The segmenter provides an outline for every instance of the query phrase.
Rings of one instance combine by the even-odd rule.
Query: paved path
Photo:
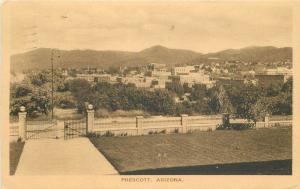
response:
[[[87,138],[75,138],[70,140],[54,139],[48,139],[30,140],[26,141],[16,172],[16,175],[72,175],[89,174],[114,175],[119,174],[113,167],[106,159],[93,145]]]

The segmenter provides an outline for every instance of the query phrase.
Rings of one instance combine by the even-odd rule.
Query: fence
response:
[[[10,136],[14,137],[18,137],[19,135],[19,123],[17,122],[12,122],[14,123],[10,123],[10,128],[9,126],[10,130]]]
[[[51,120],[40,120],[38,121],[26,121],[26,128],[25,133],[26,139],[32,139],[49,138],[55,138],[56,136],[56,127],[55,129],[56,122]]]
[[[280,127],[285,127],[292,126],[293,123],[292,118],[291,116],[284,116],[286,117],[281,116],[281,120],[278,120],[275,116],[275,119],[272,119],[272,117],[266,116],[264,121],[260,121],[255,123],[255,128],[263,128]],[[254,122],[246,119],[230,119],[230,124],[254,124]]]
[[[143,135],[159,133],[185,133],[196,130],[205,131],[211,131],[216,130],[218,126],[225,123],[228,124],[244,124],[255,123],[244,119],[237,119],[229,118],[229,114],[202,116],[194,116],[182,115],[179,117],[168,117],[160,116],[146,117],[138,116],[134,118],[125,118],[103,119],[95,119],[92,105],[89,105],[84,123],[79,123],[85,127],[76,128],[76,126],[68,128],[68,134],[73,136],[75,134],[71,130],[85,134],[88,133],[95,133],[101,135],[111,135],[109,136],[118,135],[122,136],[133,135]],[[39,138],[54,130],[53,123],[41,123],[26,121],[26,113],[24,109],[19,114],[19,119],[17,123],[11,123],[10,128],[10,136],[14,137],[29,138]],[[279,127],[292,126],[292,116],[272,118],[267,115],[263,122],[256,122],[255,127],[260,128]],[[72,125],[66,122],[68,127]]]
[[[86,134],[86,119],[81,119],[79,120],[68,120],[64,121],[64,140],[69,139],[81,136],[85,136]]]
[[[106,134],[123,136],[130,135],[143,135],[159,133],[178,133],[176,132],[184,133],[195,130],[200,130],[204,131],[215,130],[218,125],[222,124],[222,116],[191,116],[183,115],[180,117],[166,117],[158,116],[146,118],[139,116],[135,118],[129,118],[107,119],[95,119],[94,122],[93,128],[91,132],[96,133],[100,135],[106,135]]]

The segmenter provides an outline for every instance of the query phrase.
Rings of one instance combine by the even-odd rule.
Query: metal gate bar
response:
[[[66,120],[64,123],[64,138],[65,140],[78,137],[85,136],[86,134],[86,120],[84,119],[80,119],[82,120]]]

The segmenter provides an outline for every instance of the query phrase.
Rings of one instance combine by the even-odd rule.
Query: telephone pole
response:
[[[52,78],[51,97],[51,110],[52,108],[51,113],[51,117],[52,121],[53,119],[54,113],[53,115],[54,105],[53,97],[54,91],[54,75],[53,70],[54,72],[53,67],[53,48],[51,51],[51,66]]]

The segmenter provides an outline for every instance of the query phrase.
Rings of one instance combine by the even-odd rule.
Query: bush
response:
[[[121,133],[120,136],[127,136],[127,132],[123,133]]]
[[[217,127],[217,130],[242,130],[251,129],[255,127],[255,124],[253,123],[231,123],[231,125],[230,123],[228,127],[228,125],[224,125],[222,124]]]
[[[93,132],[89,132],[89,134],[88,132],[86,136],[89,138],[97,138],[101,136],[97,133]]]
[[[115,136],[113,135],[115,134],[110,131],[106,131],[104,135],[102,136],[110,137]]]
[[[231,124],[231,129],[236,130],[243,130],[250,129],[254,127],[254,125],[250,123],[245,123],[247,124]]]

